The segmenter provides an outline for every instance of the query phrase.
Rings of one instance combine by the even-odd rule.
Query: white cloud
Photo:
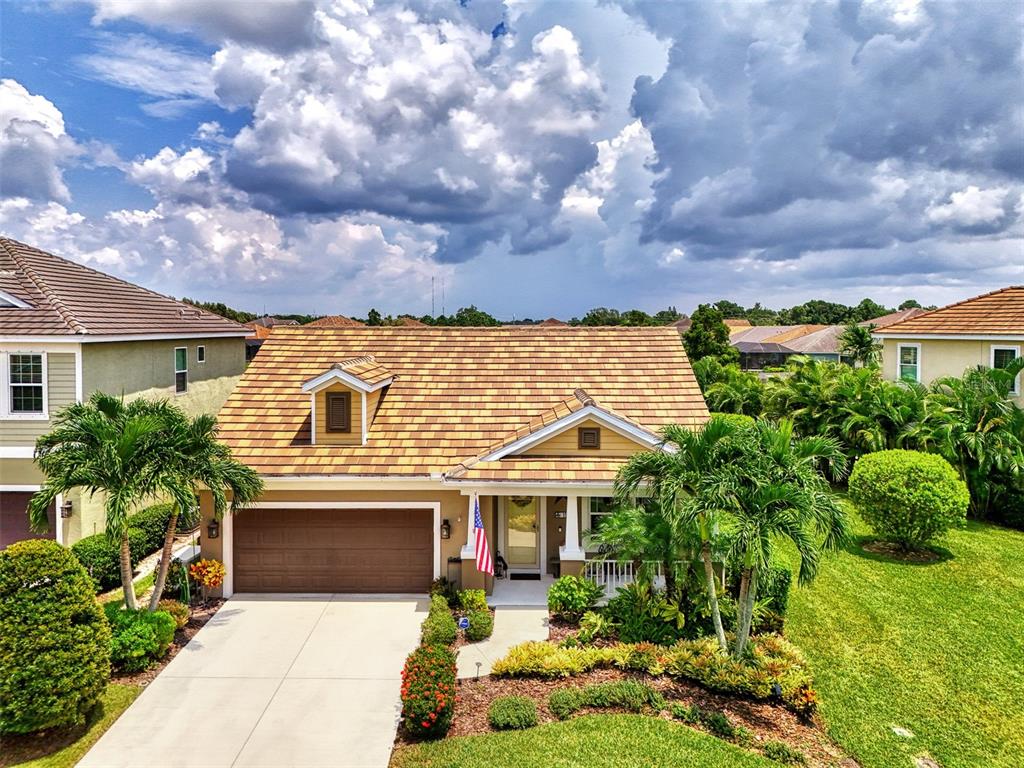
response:
[[[63,178],[62,167],[81,151],[66,132],[63,116],[54,104],[41,95],[31,93],[15,80],[4,79],[0,81],[0,188],[1,197],[26,197],[36,199],[68,200],[70,196]]]
[[[928,219],[938,223],[947,223],[966,228],[997,223],[1008,215],[1009,211],[1008,199],[1010,190],[1005,187],[982,189],[974,185],[969,185],[964,190],[953,192],[949,197],[949,202],[930,205],[926,212]]]

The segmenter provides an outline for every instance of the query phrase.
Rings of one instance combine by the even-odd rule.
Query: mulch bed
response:
[[[536,702],[540,723],[557,721],[548,708],[547,701],[552,690],[565,687],[581,687],[592,684],[627,679],[634,679],[646,683],[663,694],[667,700],[725,713],[733,723],[750,729],[754,737],[754,746],[773,740],[782,741],[804,752],[811,766],[831,766],[839,764],[847,756],[813,723],[806,722],[785,708],[771,703],[750,701],[711,693],[698,686],[664,677],[653,677],[639,673],[604,668],[569,678],[555,680],[494,678],[489,676],[459,682],[454,722],[448,736],[452,737],[491,732],[487,719],[487,712],[491,702],[499,696],[510,695],[527,696]],[[400,731],[398,743],[411,743]],[[600,709],[594,712],[607,713],[626,710]],[[665,719],[672,719],[666,711],[660,715]]]
[[[225,601],[221,599],[212,599],[203,604],[192,606],[192,612],[188,624],[183,628],[176,631],[174,639],[167,653],[157,664],[141,672],[129,673],[114,673],[111,678],[112,682],[145,686],[150,683],[191,639],[212,617]]]
[[[896,544],[891,542],[880,540],[862,542],[861,548],[867,552],[902,562],[915,563],[932,563],[943,559],[943,555],[930,549],[906,551]]]

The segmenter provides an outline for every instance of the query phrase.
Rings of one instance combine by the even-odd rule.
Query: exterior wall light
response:
[[[448,519],[444,519],[441,524],[440,532],[442,539],[450,539],[451,535],[451,525]]]
[[[72,517],[73,509],[73,504],[71,500],[65,500],[61,505],[60,510],[60,514],[61,518],[67,519]]]
[[[216,519],[212,519],[207,526],[208,538],[215,539],[219,537],[219,523]]]

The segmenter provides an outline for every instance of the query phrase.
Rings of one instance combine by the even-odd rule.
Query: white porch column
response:
[[[466,536],[466,541],[461,551],[461,559],[475,560],[476,555],[475,548],[474,520],[475,518],[475,503],[479,497],[474,493],[468,496],[468,509],[466,519],[466,525],[467,529]]]
[[[560,547],[560,558],[563,562],[567,560],[578,561],[585,561],[585,553],[580,546],[579,525],[578,496],[569,494],[566,499],[565,545]]]

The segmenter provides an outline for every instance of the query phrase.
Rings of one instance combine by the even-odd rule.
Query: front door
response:
[[[539,571],[539,498],[534,496],[511,496],[507,498],[506,517],[507,522],[506,539],[506,557],[510,571]]]

